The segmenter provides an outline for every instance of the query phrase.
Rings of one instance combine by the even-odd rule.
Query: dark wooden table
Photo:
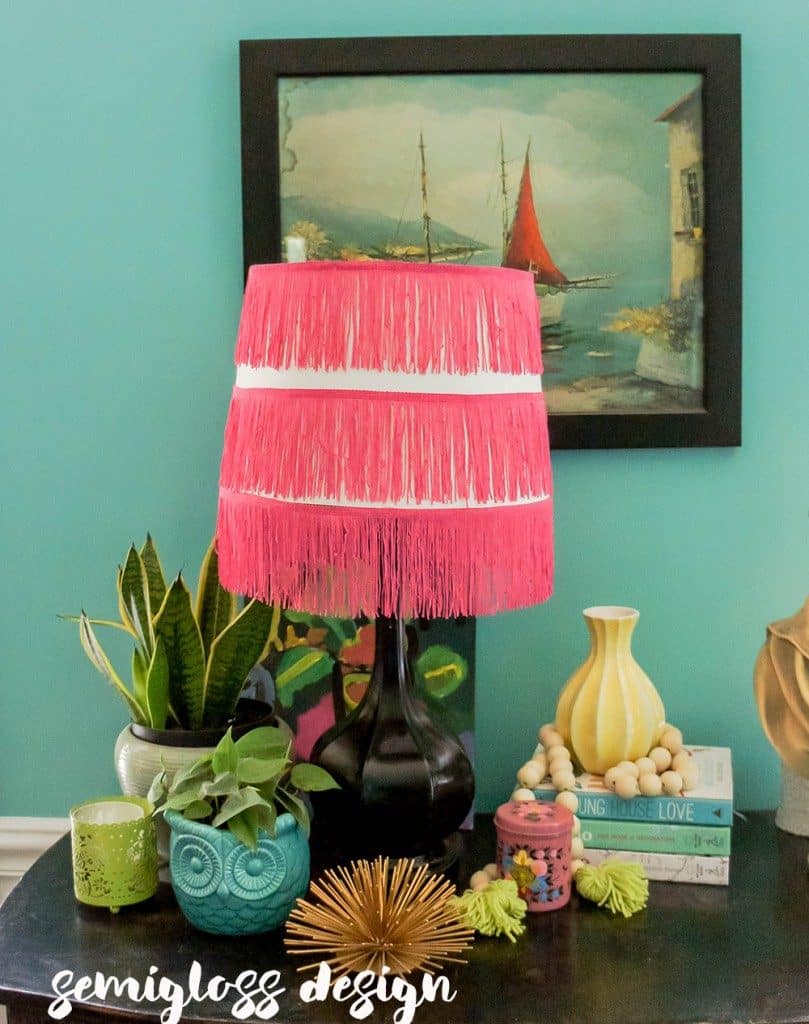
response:
[[[453,1003],[424,1004],[415,1013],[416,1024],[653,1024],[657,1022],[809,1022],[809,881],[806,862],[809,842],[777,832],[769,815],[752,814],[735,825],[730,888],[652,883],[648,910],[625,922],[575,898],[565,910],[530,916],[528,932],[514,945],[504,940],[478,939],[466,965],[447,972],[458,994]],[[280,969],[284,989],[275,1021],[314,1024],[352,1021],[346,1005],[333,1002],[304,1004],[297,995],[302,978],[284,952],[279,934],[242,939],[217,938],[195,931],[178,912],[169,886],[162,886],[154,900],[114,915],[76,905],[71,888],[69,841],[67,836],[39,859],[0,909],[0,1003],[7,1003],[10,1024],[48,1020],[47,1007],[54,997],[51,981],[57,971],[146,979],[153,964],[160,973],[185,986],[192,961],[200,961],[205,980],[217,974],[233,981],[242,971]],[[156,1020],[162,1006],[139,1005],[125,997],[74,1005],[69,1022],[131,1017]],[[493,830],[490,817],[479,817],[475,833],[465,838],[461,869],[462,877],[492,858]],[[204,1002],[186,1008],[182,1019],[230,1021],[231,1000],[220,1004]],[[370,1021],[391,1022],[397,1003],[377,1004]]]

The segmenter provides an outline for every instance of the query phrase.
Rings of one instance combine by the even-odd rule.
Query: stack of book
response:
[[[730,748],[688,746],[699,768],[699,785],[682,796],[635,797],[627,801],[605,788],[602,777],[585,773],[576,777],[577,814],[581,822],[581,837],[585,846],[584,860],[597,865],[612,856],[641,863],[649,879],[719,885],[728,885],[733,811],[733,792]],[[538,799],[553,801],[558,794],[548,779],[533,791]]]

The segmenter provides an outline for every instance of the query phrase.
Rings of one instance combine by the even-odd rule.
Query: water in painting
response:
[[[385,259],[505,265],[532,273],[541,310],[545,395],[553,414],[698,412],[703,409],[702,274],[705,237],[700,75],[677,73],[603,74],[544,74],[372,76],[285,78],[279,82],[279,132],[282,232],[304,237],[309,259]]]

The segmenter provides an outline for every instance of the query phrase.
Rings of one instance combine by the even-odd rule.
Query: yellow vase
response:
[[[583,665],[570,677],[559,698],[556,714],[556,727],[585,771],[601,774],[622,760],[632,760],[646,755],[659,739],[665,720],[664,705],[653,684],[637,663],[631,652],[631,636],[640,615],[635,609],[612,606],[587,608],[583,614],[591,636],[591,650]]]

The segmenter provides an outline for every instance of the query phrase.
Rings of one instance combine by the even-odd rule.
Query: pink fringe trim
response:
[[[223,488],[220,492],[217,538],[220,577],[226,588],[294,608],[341,616],[368,614],[438,617],[492,614],[501,610],[540,603],[551,595],[553,572],[552,499],[527,505],[481,509],[406,512],[293,504],[236,493]]]
[[[227,425],[221,471],[221,486],[230,490],[262,493],[294,499],[313,498],[369,503],[465,503],[504,502],[550,494],[552,485],[545,399],[540,393],[485,397],[422,395],[361,392],[236,389],[233,394]]]
[[[477,372],[540,373],[542,368],[538,304],[532,276],[527,272],[494,267],[475,267],[378,261],[360,262],[324,261],[293,264],[256,265],[249,269],[236,350],[236,364],[277,368],[370,369],[416,373],[447,372],[466,374]]]

